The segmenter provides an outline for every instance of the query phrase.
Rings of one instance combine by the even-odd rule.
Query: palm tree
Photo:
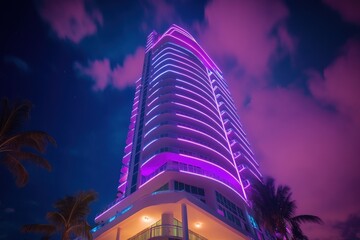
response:
[[[28,182],[28,173],[23,165],[23,161],[26,160],[50,171],[51,167],[50,163],[44,158],[35,152],[44,153],[49,142],[56,146],[55,140],[47,133],[40,131],[29,131],[21,132],[20,130],[25,121],[29,119],[29,117],[32,105],[29,101],[25,101],[11,105],[6,97],[1,101],[0,124],[0,162],[6,166],[16,179],[17,186],[22,187]],[[27,150],[33,150],[31,151],[25,151]]]
[[[97,193],[93,191],[84,191],[86,192],[81,192],[73,196],[67,196],[55,202],[54,207],[57,211],[48,212],[46,217],[51,224],[30,224],[22,226],[22,231],[28,233],[39,233],[43,234],[43,239],[48,239],[58,231],[61,235],[61,240],[68,240],[72,237],[84,237],[87,239],[92,239],[92,236],[90,232],[91,228],[86,219],[90,211],[89,204],[97,198]]]
[[[288,186],[279,185],[276,189],[274,178],[267,178],[264,184],[260,183],[260,182],[254,185],[250,196],[252,207],[256,217],[264,228],[278,239],[289,239],[288,234],[289,232],[292,240],[304,240],[308,239],[303,233],[299,224],[307,222],[322,223],[322,221],[319,217],[312,215],[299,215],[295,216],[295,211],[297,207],[295,201],[291,199],[292,194]]]

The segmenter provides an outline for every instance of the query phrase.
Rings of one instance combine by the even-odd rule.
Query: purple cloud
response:
[[[209,54],[221,65],[227,66],[225,61],[230,57],[235,60],[235,65],[229,70],[223,67],[228,82],[241,117],[264,174],[274,176],[279,183],[289,185],[293,191],[299,207],[298,214],[314,214],[322,217],[326,224],[322,226],[304,225],[305,233],[316,239],[340,239],[339,232],[332,227],[334,222],[345,219],[349,214],[360,211],[359,201],[360,191],[356,184],[360,182],[358,171],[360,164],[358,158],[360,151],[358,144],[360,140],[360,104],[358,96],[360,89],[360,47],[356,41],[351,41],[346,45],[342,54],[321,73],[312,73],[309,80],[310,96],[294,86],[272,88],[268,87],[273,64],[286,53],[292,55],[296,53],[296,40],[288,32],[284,23],[290,13],[282,1],[218,1],[214,0],[206,6],[205,15],[207,22],[205,26],[197,25],[201,43]],[[243,103],[247,96],[250,100],[245,107]]]
[[[357,24],[359,25],[360,23],[360,1],[356,0],[340,0],[342,1],[336,0],[323,0],[324,3],[328,5],[335,10],[338,11],[345,21]]]
[[[75,69],[80,75],[85,76],[93,80],[94,84],[93,88],[95,91],[104,90],[106,87],[111,86],[121,89],[134,84],[136,80],[141,77],[141,73],[144,57],[144,48],[140,47],[136,51],[133,55],[128,55],[124,60],[123,66],[117,65],[113,68],[111,67],[109,59],[97,60],[89,61],[88,65],[85,66],[77,62],[74,64]]]
[[[285,20],[289,14],[285,5],[280,1],[268,1],[264,0],[256,1],[213,1],[206,6],[205,13],[207,24],[205,28],[200,30],[201,34],[201,42],[211,55],[221,60],[224,56],[229,55],[235,57],[237,61],[246,71],[247,75],[252,76],[261,77],[269,71],[269,62],[276,52],[281,37],[281,42],[286,43],[286,47],[293,45],[285,27],[281,27],[281,36],[272,34],[271,33],[279,27],[281,22]]]
[[[94,84],[93,89],[96,90],[104,90],[111,82],[111,76],[112,72],[110,64],[110,62],[107,58],[102,60],[98,60],[90,61],[88,65],[89,66],[84,66],[77,62],[75,64],[75,68],[81,75],[89,77],[94,81]]]
[[[75,43],[79,43],[82,39],[88,36],[95,34],[99,25],[102,25],[103,21],[102,14],[98,9],[91,6],[90,1],[84,0],[64,0],[60,1],[56,0],[43,0],[41,6],[40,4],[39,12],[44,21],[48,23],[60,39],[67,39]]]
[[[350,40],[343,49],[343,53],[329,66],[323,71],[323,74],[316,73],[312,73],[312,77],[310,83],[310,88],[314,96],[325,103],[334,105],[340,112],[350,117],[360,126],[360,100],[359,96],[360,84],[360,41]]]

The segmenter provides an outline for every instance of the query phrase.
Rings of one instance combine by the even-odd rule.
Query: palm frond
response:
[[[69,222],[76,222],[80,221],[85,220],[85,217],[89,214],[90,210],[89,204],[97,198],[97,194],[95,191],[89,190],[91,191],[86,191],[78,193],[75,198],[76,198],[76,200],[71,212],[69,216]]]
[[[292,222],[291,225],[292,240],[308,240],[308,238],[303,232],[301,229],[299,224],[297,223]]]
[[[43,157],[31,152],[26,152],[21,151],[17,152],[13,152],[10,154],[19,160],[24,161],[28,161],[37,165],[38,166],[50,171],[53,169],[48,161],[48,160]]]
[[[254,184],[251,190],[250,199],[252,203],[252,207],[256,217],[259,222],[269,233],[274,234],[279,238],[283,239],[287,234],[287,227],[291,225],[292,234],[294,239],[304,240],[307,239],[300,227],[300,223],[309,222],[322,223],[321,219],[312,215],[303,215],[295,216],[296,206],[296,202],[292,198],[291,190],[288,186],[284,185],[275,186],[275,182],[273,178],[268,178],[262,183]]]
[[[73,196],[65,196],[65,197],[56,201],[54,205],[55,209],[66,219],[66,222],[68,222],[69,217],[71,214],[73,207],[76,203],[76,198]]]
[[[70,227],[68,230],[69,235],[72,234],[78,237],[84,237],[89,240],[93,239],[92,238],[92,235],[90,231],[91,229],[90,225],[85,221],[82,221]]]
[[[57,212],[48,212],[46,215],[47,220],[50,222],[59,230],[63,229],[64,227],[67,223],[66,219],[64,217],[61,213]]]
[[[2,101],[1,117],[0,118],[1,119],[0,124],[0,137],[10,135],[16,130],[22,127],[23,122],[29,118],[32,106],[31,102],[26,100],[20,103],[17,103],[12,106],[10,106],[9,101],[6,97]]]
[[[18,187],[22,187],[25,186],[28,181],[29,175],[28,177],[28,173],[24,167],[19,161],[16,157],[9,153],[8,153],[1,159],[0,160],[3,164],[7,166],[7,168],[12,174],[15,178],[16,180],[16,184]]]
[[[92,191],[87,191],[81,192],[73,196],[67,196],[63,198],[56,201],[54,205],[57,211],[49,212],[47,214],[47,220],[52,224],[43,225],[35,224],[25,225],[23,228],[23,232],[40,232],[44,233],[44,239],[48,239],[49,235],[59,231],[63,240],[67,240],[74,236],[85,237],[88,239],[93,239],[90,230],[92,229],[86,220],[86,218],[90,210],[88,205],[97,198],[97,193],[91,190]]]
[[[296,216],[291,218],[291,221],[294,222],[299,223],[297,224],[309,222],[321,224],[324,222],[319,217],[312,215],[298,215]]]
[[[48,144],[50,143],[56,147],[56,143],[55,139],[45,132],[41,131],[28,131],[26,132],[18,133],[18,134],[11,136],[7,137],[0,141],[0,152],[13,151],[19,150],[24,147],[27,147],[32,148],[38,151],[39,152],[44,153]]]

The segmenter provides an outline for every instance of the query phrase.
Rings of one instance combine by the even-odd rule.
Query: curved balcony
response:
[[[179,239],[179,240],[183,239],[182,226],[176,225],[167,225],[163,224],[161,225],[156,225],[146,229],[134,236],[128,239],[129,240],[153,240],[164,239],[165,236],[166,238],[167,239],[171,239],[175,240]],[[190,230],[189,231],[189,240],[207,240],[206,238]]]

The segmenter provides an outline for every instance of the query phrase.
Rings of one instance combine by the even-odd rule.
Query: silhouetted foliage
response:
[[[280,185],[276,188],[274,178],[267,178],[264,184],[260,183],[254,185],[250,197],[255,214],[260,223],[267,231],[278,239],[289,239],[290,234],[290,239],[303,240],[309,239],[303,234],[299,224],[307,222],[322,223],[322,221],[319,217],[311,215],[299,215],[295,216],[295,211],[297,207],[294,200],[291,199],[292,195],[290,188],[287,186]]]
[[[0,162],[6,166],[16,179],[17,186],[21,187],[25,186],[29,178],[28,173],[23,164],[23,161],[28,161],[46,169],[51,172],[51,165],[46,159],[37,153],[44,153],[49,142],[54,145],[56,145],[55,141],[48,133],[41,131],[26,131],[22,132],[21,129],[25,121],[29,119],[29,117],[32,105],[29,101],[25,101],[11,105],[6,97],[1,101],[0,124]]]
[[[55,202],[54,207],[57,210],[47,213],[46,217],[50,224],[30,224],[22,226],[22,232],[29,233],[39,233],[43,235],[43,239],[50,239],[51,236],[58,232],[61,234],[61,240],[69,240],[73,237],[83,237],[90,240],[92,236],[90,232],[91,228],[86,219],[90,211],[90,203],[94,201],[97,197],[97,193],[93,191],[88,191],[84,192],[81,192],[73,196],[67,196]]]

